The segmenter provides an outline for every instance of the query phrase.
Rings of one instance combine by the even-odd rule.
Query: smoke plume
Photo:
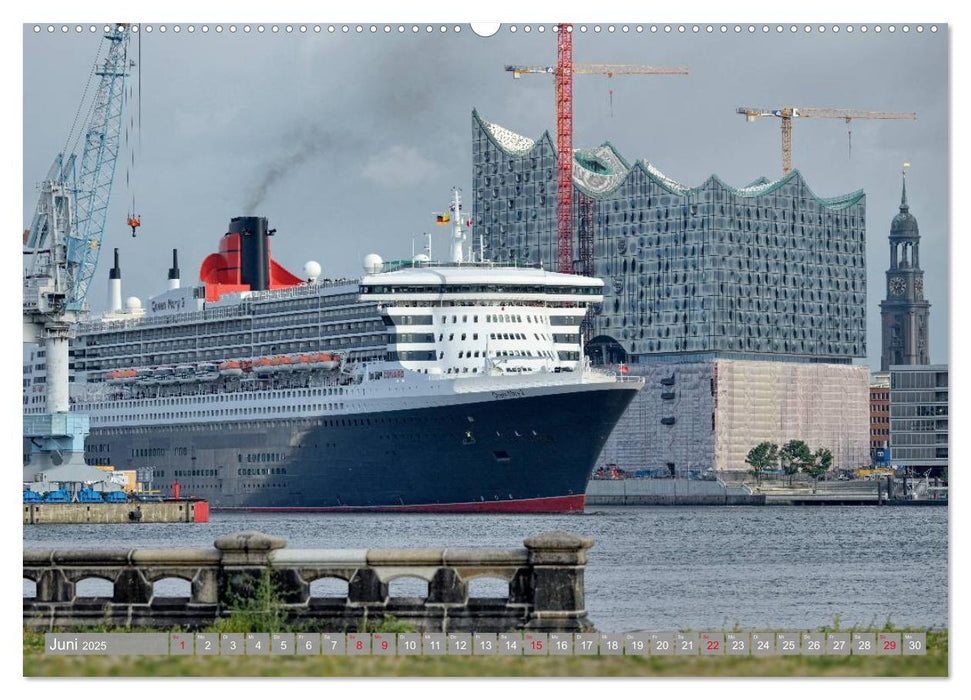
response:
[[[255,215],[269,193],[283,180],[295,170],[306,164],[324,156],[332,158],[355,147],[356,138],[349,135],[327,132],[314,125],[293,131],[285,140],[280,152],[266,163],[258,167],[257,174],[259,179],[251,188],[244,207],[245,215]]]

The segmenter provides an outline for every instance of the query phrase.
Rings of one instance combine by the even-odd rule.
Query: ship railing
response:
[[[524,539],[524,548],[363,549],[341,550],[288,548],[284,539],[249,530],[217,538],[212,549],[62,549],[24,550],[23,578],[35,583],[35,595],[24,599],[23,625],[31,629],[75,629],[104,624],[125,628],[203,628],[234,614],[235,607],[254,597],[268,571],[288,622],[323,629],[356,629],[361,624],[391,616],[419,631],[471,631],[498,632],[518,629],[557,631],[586,631],[592,629],[584,605],[584,571],[592,538],[556,530]],[[426,596],[404,598],[391,595],[391,583],[399,577],[420,578],[427,586]],[[479,578],[497,579],[506,585],[506,596],[485,598],[469,595],[474,582]],[[93,577],[111,583],[111,596],[95,598],[79,596],[78,583]],[[189,597],[164,597],[155,592],[157,581],[176,579],[189,583]],[[314,581],[336,579],[347,587],[342,597],[318,597],[313,594]]]

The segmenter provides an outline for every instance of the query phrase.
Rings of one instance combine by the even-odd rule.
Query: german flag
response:
[[[446,213],[441,215],[437,215],[436,220],[437,225],[446,225],[450,223],[450,213]]]

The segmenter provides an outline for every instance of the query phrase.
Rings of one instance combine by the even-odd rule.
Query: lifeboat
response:
[[[275,356],[272,360],[274,368],[278,371],[290,371],[292,363],[290,357],[285,355],[281,355],[279,356]]]
[[[217,380],[220,375],[217,364],[212,363],[200,363],[196,368],[196,380],[202,382],[209,382]]]
[[[158,367],[153,372],[153,376],[156,382],[160,385],[169,385],[174,384],[178,381],[173,367],[169,367]]]
[[[273,364],[273,358],[266,357],[262,357],[253,361],[252,366],[252,371],[259,375],[263,375],[270,374],[276,371],[276,368]]]
[[[136,371],[136,383],[142,385],[154,385],[158,383],[154,373],[154,370],[150,368],[143,368]]]
[[[311,356],[307,354],[302,354],[292,358],[292,368],[295,370],[308,370],[311,366]]]
[[[103,379],[106,383],[115,384],[121,383],[121,370],[113,370],[107,372],[103,375]]]
[[[137,373],[135,369],[126,369],[120,371],[119,379],[120,383],[131,383],[135,381],[137,377]]]
[[[175,374],[176,382],[181,383],[193,383],[197,381],[197,378],[194,365],[185,364],[184,365],[180,365],[175,368]]]
[[[218,364],[218,375],[229,377],[234,376],[240,376],[243,372],[240,361],[235,360],[227,360]]]
[[[325,353],[321,353],[322,358],[321,365],[324,370],[332,370],[337,369],[340,363],[340,357],[337,355],[332,355]]]

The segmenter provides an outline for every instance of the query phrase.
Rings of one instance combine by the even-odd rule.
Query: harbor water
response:
[[[948,623],[948,512],[946,508],[837,507],[589,507],[585,515],[238,514],[214,513],[207,524],[37,525],[24,528],[24,548],[107,548],[210,547],[218,536],[242,530],[256,530],[284,537],[293,548],[444,547],[518,547],[526,536],[560,528],[596,538],[586,571],[586,602],[591,621],[603,632],[672,629],[805,629],[833,625],[837,618],[841,627],[881,627],[888,621],[897,627],[946,627]]]

